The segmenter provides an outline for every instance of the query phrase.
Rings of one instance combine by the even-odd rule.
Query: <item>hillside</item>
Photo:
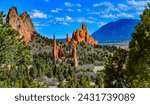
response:
[[[134,31],[135,27],[139,21],[140,20],[132,19],[121,19],[119,20],[114,22],[110,22],[107,24],[103,26],[92,34],[92,35],[95,39],[99,41],[99,43],[108,42],[116,42],[130,40],[131,38],[132,32]]]

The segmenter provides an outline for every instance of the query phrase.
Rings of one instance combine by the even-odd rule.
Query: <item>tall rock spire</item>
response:
[[[66,34],[66,41],[68,44],[71,40],[71,37],[70,39],[68,34]]]
[[[30,17],[27,12],[22,13],[24,14],[18,15],[17,8],[13,7],[9,10],[7,17],[7,23],[9,23],[11,27],[19,32],[20,36],[19,35],[17,39],[22,39],[23,37],[23,41],[26,45],[27,44],[31,41],[32,36],[36,33],[34,26]]]
[[[53,57],[55,61],[58,59],[58,49],[56,39],[54,34],[53,41]]]

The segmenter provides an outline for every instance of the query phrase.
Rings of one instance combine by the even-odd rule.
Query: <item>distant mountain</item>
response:
[[[117,42],[121,41],[130,40],[131,38],[132,32],[134,31],[135,27],[138,23],[139,21],[140,23],[140,20],[132,19],[120,19],[120,20],[113,22],[111,22],[103,26],[95,32],[92,35],[92,37],[99,41],[99,43],[108,42]]]

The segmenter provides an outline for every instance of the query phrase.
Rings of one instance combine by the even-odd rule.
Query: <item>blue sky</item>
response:
[[[90,34],[97,30],[103,25],[111,21],[115,21],[119,19],[126,18],[136,19],[140,19],[139,17],[142,12],[145,8],[147,4],[147,2],[150,2],[150,0],[0,0],[0,10],[3,10],[7,14],[10,7],[14,6],[18,8],[19,15],[25,11],[29,13],[31,18],[38,33],[45,36],[52,38],[52,37],[55,33],[57,38],[64,38],[68,33],[70,37],[71,35],[72,37],[72,33],[75,29],[80,28],[82,23],[86,23]]]

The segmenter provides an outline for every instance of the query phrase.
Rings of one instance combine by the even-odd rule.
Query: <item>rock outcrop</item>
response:
[[[71,40],[71,39],[67,33],[66,37],[66,41],[68,44]]]
[[[97,45],[98,43],[98,41],[93,39],[88,33],[88,32],[87,28],[85,24],[82,24],[82,28],[78,29],[77,30],[73,32],[72,37],[72,39],[76,41],[77,43],[84,42],[87,44],[92,45]]]
[[[52,50],[53,54],[53,57],[55,61],[59,59],[63,59],[65,54],[64,53],[64,49],[62,44],[58,44],[57,46],[57,42],[54,34],[53,41],[53,52]]]
[[[13,7],[9,10],[7,18],[7,22],[9,23],[11,27],[19,32],[20,36],[18,36],[18,40],[19,39],[23,38],[23,42],[26,44],[30,43],[28,42],[31,41],[32,35],[36,32],[33,24],[30,17],[27,12],[25,12],[19,16],[16,8],[14,7]]]
[[[58,46],[57,45],[55,35],[53,38],[53,58],[55,61],[58,60]]]
[[[70,59],[74,60],[74,66],[77,67],[78,65],[78,59],[77,55],[76,46],[77,45],[76,41],[72,41],[72,55],[71,52],[70,54],[68,52],[68,54],[65,53],[65,51],[63,47],[65,44],[66,43],[62,44],[57,44],[57,42],[54,34],[53,41],[53,48],[52,53],[53,51],[53,57],[54,61],[61,61],[66,58],[72,58]],[[69,56],[65,56],[68,55],[69,54],[70,55]]]

